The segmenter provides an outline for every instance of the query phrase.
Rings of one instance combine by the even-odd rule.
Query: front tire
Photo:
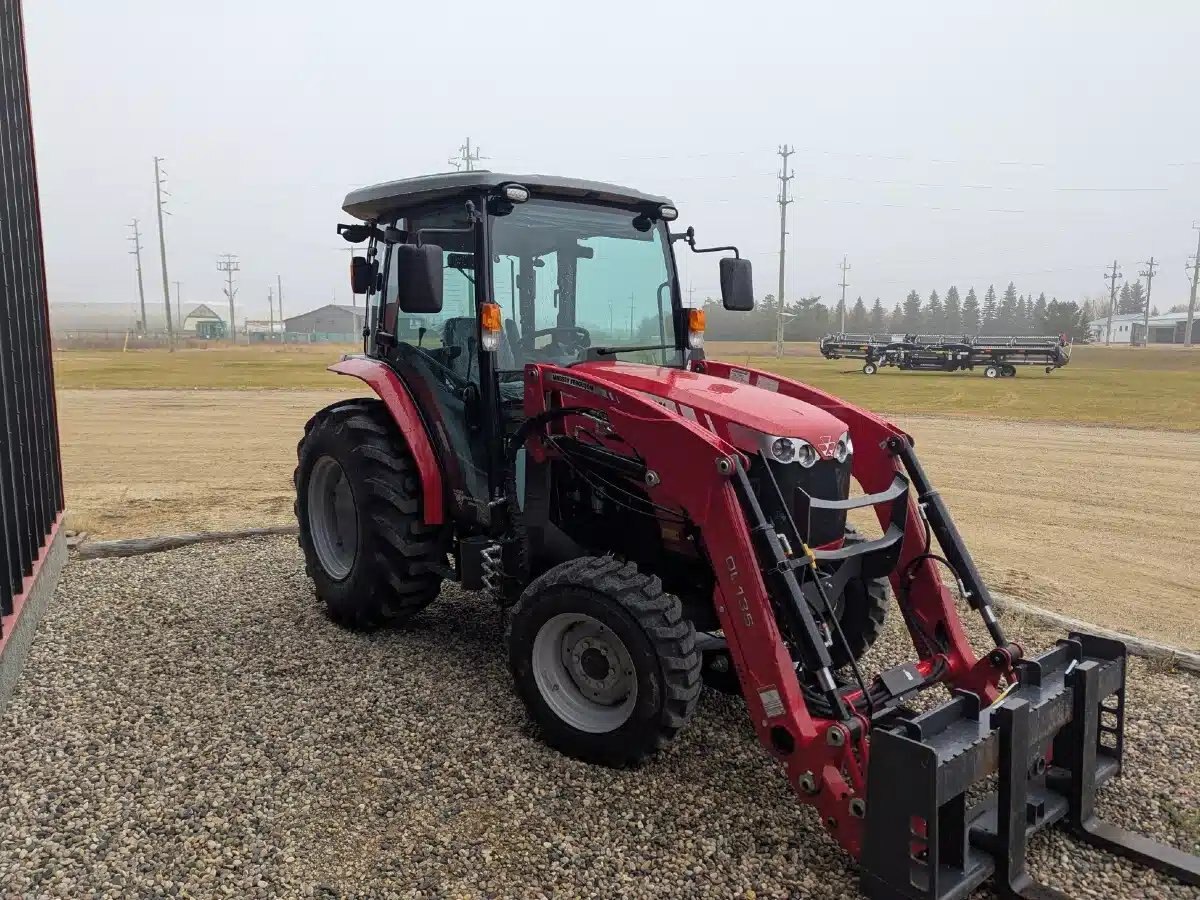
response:
[[[317,594],[335,620],[353,628],[369,628],[401,622],[428,606],[439,594],[446,557],[441,529],[424,524],[419,476],[403,437],[383,404],[376,400],[354,400],[326,409],[310,420],[298,448],[298,464],[294,476],[299,537],[308,575],[314,579]]]
[[[858,577],[848,580],[842,596],[836,604],[839,624],[849,646],[849,655],[840,641],[835,641],[829,649],[834,669],[841,668],[861,658],[880,636],[884,628],[889,597],[888,578],[869,579]],[[854,529],[847,528],[845,544],[862,543],[866,538]]]
[[[862,372],[866,375],[873,375],[877,373],[878,367],[873,363],[866,363],[862,368]]]
[[[999,377],[1000,371],[998,367],[994,365],[989,365],[985,368],[984,373],[985,377],[989,379],[994,379]]]
[[[546,743],[568,755],[589,762],[618,767],[638,764],[670,743],[691,717],[700,691],[701,664],[692,623],[683,617],[680,599],[663,591],[659,578],[639,573],[635,564],[608,557],[583,557],[554,567],[530,583],[511,612],[507,634],[510,666],[518,693]]]

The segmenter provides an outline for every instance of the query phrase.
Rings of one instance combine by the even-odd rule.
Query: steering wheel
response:
[[[579,361],[584,355],[584,351],[591,346],[590,332],[585,328],[577,326],[558,326],[534,331],[532,339],[548,335],[552,337],[551,343],[533,352],[550,360],[565,362]]]

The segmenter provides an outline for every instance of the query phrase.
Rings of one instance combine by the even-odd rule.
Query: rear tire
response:
[[[402,435],[381,401],[364,399],[345,402],[320,412],[308,422],[298,448],[298,464],[293,478],[296,489],[295,510],[307,573],[314,581],[317,593],[334,620],[353,628],[369,628],[401,622],[423,609],[437,597],[443,579],[437,569],[446,565],[446,548],[441,528],[424,524],[419,476]]]
[[[1002,367],[1001,372],[1004,377],[1015,377],[1017,373],[1016,367],[1010,364],[1006,364]]]
[[[585,557],[557,565],[530,583],[511,612],[506,639],[516,689],[547,744],[572,757],[613,767],[636,765],[668,744],[684,727],[694,711],[701,685],[701,655],[696,651],[694,625],[682,615],[680,599],[663,591],[658,577],[639,573],[635,564],[608,557]]]

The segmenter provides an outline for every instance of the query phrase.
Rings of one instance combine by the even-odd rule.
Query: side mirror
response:
[[[737,311],[752,311],[754,304],[751,261],[747,259],[735,257],[722,257],[719,262],[719,275],[723,306],[726,310]]]
[[[357,295],[366,294],[374,286],[376,273],[376,266],[365,257],[353,256],[351,260],[351,280],[352,292]]]
[[[432,244],[401,244],[393,248],[398,300],[401,310],[407,313],[438,314],[443,308],[443,252],[440,246]]]

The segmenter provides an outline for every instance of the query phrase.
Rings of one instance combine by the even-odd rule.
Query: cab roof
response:
[[[509,183],[517,183],[529,189],[532,197],[550,197],[637,206],[674,205],[664,196],[646,194],[636,190],[608,183],[563,177],[532,174],[519,175],[478,170],[418,176],[364,187],[348,193],[343,204],[344,211],[361,220],[377,219],[386,214],[402,213],[407,209],[434,201],[447,199],[476,190],[496,188]]]

